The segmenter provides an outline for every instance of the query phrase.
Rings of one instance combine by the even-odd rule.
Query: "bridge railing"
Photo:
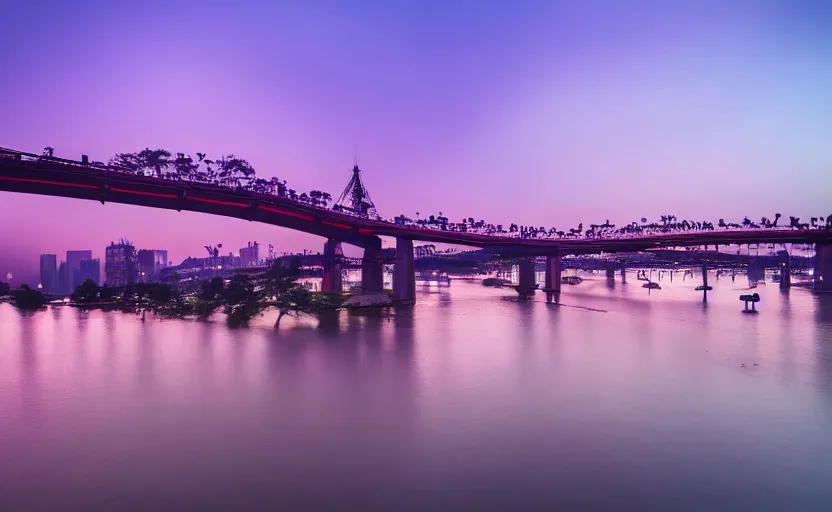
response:
[[[461,223],[432,223],[427,220],[415,220],[400,216],[390,220],[377,215],[368,220],[420,230],[435,232],[468,234],[498,239],[519,240],[561,240],[566,241],[589,240],[625,240],[656,236],[691,235],[725,232],[761,231],[780,232],[811,230],[832,230],[832,215],[825,219],[820,218],[821,224],[807,228],[806,224],[798,226],[764,226],[732,223],[722,226],[716,226],[707,222],[701,227],[693,223],[685,227],[684,223],[639,225],[631,224],[615,229],[614,225],[594,225],[587,231],[578,230],[562,231],[553,234],[551,230],[542,232],[532,227],[531,231],[524,233],[513,230],[495,230],[495,224],[489,224],[484,228],[461,227]],[[129,169],[108,163],[72,160],[46,155],[39,155],[0,147],[0,159],[12,159],[24,162],[58,164],[69,170],[109,172],[180,184],[185,183],[216,188],[253,197],[265,195],[294,201],[306,208],[312,208],[341,216],[367,218],[345,211],[299,200],[270,189],[256,189],[250,185],[228,184],[217,181],[189,179],[181,176],[138,174]]]

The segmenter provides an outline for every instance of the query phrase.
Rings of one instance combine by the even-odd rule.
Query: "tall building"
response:
[[[140,281],[145,282],[149,282],[157,279],[161,270],[168,266],[167,250],[152,250],[144,249],[138,251],[137,259],[138,265],[138,270]]]
[[[240,249],[240,258],[242,267],[246,267],[253,266],[259,263],[260,259],[259,252],[259,245],[256,241],[254,242],[249,242],[247,247]]]
[[[53,254],[42,254],[40,257],[40,282],[45,293],[50,294],[60,293],[58,279],[57,256]]]
[[[66,260],[67,268],[67,278],[68,280],[66,284],[67,290],[70,293],[76,289],[83,281],[81,274],[81,262],[83,261],[92,259],[92,250],[76,250],[74,251],[67,251],[67,256]]]
[[[100,259],[96,259],[84,260],[80,262],[80,275],[81,283],[89,279],[100,285]]]
[[[58,267],[57,276],[57,286],[56,293],[60,294],[64,294],[72,292],[68,288],[69,279],[68,276],[68,269],[67,264],[63,261],[61,261]]]
[[[119,287],[128,285],[136,282],[137,269],[136,254],[135,246],[130,241],[123,239],[117,244],[113,241],[105,250],[105,265],[106,285],[110,287]]]

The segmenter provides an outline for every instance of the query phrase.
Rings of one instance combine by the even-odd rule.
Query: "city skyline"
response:
[[[348,9],[336,3],[321,11],[309,6],[231,7],[205,2],[197,16],[186,6],[171,5],[165,23],[177,23],[175,32],[149,22],[151,35],[119,31],[102,22],[92,38],[80,28],[82,20],[126,19],[140,25],[154,15],[150,10],[90,1],[69,14],[52,1],[13,6],[11,16],[38,17],[37,26],[11,27],[0,36],[3,58],[18,72],[14,80],[0,82],[0,107],[20,122],[0,127],[0,145],[38,152],[45,146],[56,147],[56,156],[106,161],[117,152],[162,147],[175,151],[233,154],[248,159],[262,176],[286,179],[301,189],[341,190],[356,155],[381,215],[443,212],[451,218],[474,216],[500,222],[566,227],[609,219],[619,224],[672,212],[684,218],[757,217],[781,211],[804,217],[825,212],[831,157],[825,142],[832,133],[832,112],[823,95],[832,85],[827,63],[832,59],[832,36],[825,30],[830,8],[815,2],[650,3],[602,9],[550,2],[471,10],[464,3],[417,10],[413,5],[368,3]],[[76,243],[92,247],[124,233],[168,249],[173,260],[197,253],[205,243],[242,247],[248,240],[268,240],[287,251],[322,248],[324,239],[284,229],[210,216],[56,198],[2,194],[0,214],[8,219],[28,211],[26,227],[9,224],[0,234],[0,272],[22,273],[38,255]],[[66,84],[53,84],[45,78],[42,62],[66,78]],[[221,37],[221,27],[239,27],[236,38]],[[151,68],[165,74],[161,81],[141,70]]]

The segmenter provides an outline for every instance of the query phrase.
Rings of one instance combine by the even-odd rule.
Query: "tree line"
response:
[[[90,279],[79,285],[70,297],[71,304],[83,308],[93,308],[143,314],[149,312],[161,318],[179,318],[192,317],[207,319],[219,310],[226,316],[227,323],[234,327],[247,326],[252,319],[272,308],[278,309],[275,329],[286,315],[297,316],[340,307],[343,299],[340,294],[313,293],[297,281],[300,275],[298,261],[285,266],[277,261],[266,271],[258,275],[236,274],[228,280],[218,277],[200,282],[189,290],[166,283],[137,283],[117,288],[100,286]],[[48,301],[43,293],[24,284],[12,293],[12,304],[23,310],[36,310],[45,307]]]
[[[780,223],[781,214],[777,213],[770,219],[764,215],[758,222],[745,217],[740,224],[719,219],[716,225],[709,221],[690,219],[679,220],[675,214],[662,215],[659,221],[648,222],[646,218],[617,227],[608,220],[601,224],[589,224],[586,230],[582,222],[576,227],[566,229],[529,225],[489,223],[482,219],[477,220],[473,217],[464,218],[459,222],[452,221],[441,212],[423,217],[417,211],[415,219],[402,214],[390,220],[379,217],[375,219],[400,225],[482,235],[558,239],[621,237],[702,231],[713,231],[717,229],[762,229],[787,228],[800,230],[813,229],[832,229],[832,214],[810,217],[809,222],[801,221],[800,217],[790,216],[788,224]],[[258,177],[256,171],[247,160],[231,155],[210,159],[206,153],[196,152],[196,158],[184,153],[173,154],[167,150],[147,148],[137,152],[116,154],[106,165],[100,162],[92,163],[116,171],[171,180],[207,183],[232,189],[279,196],[310,205],[344,211],[336,205],[331,205],[332,197],[329,193],[318,190],[298,194],[296,190],[288,187],[286,181],[273,177],[269,179]],[[52,157],[54,149],[48,146],[44,151],[44,157]]]

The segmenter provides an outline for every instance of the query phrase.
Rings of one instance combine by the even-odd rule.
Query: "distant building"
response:
[[[139,278],[143,282],[149,282],[157,279],[161,270],[168,266],[167,250],[152,250],[144,249],[138,251],[137,258]]]
[[[10,287],[9,283],[4,282],[0,281],[0,296],[9,295],[10,293]]]
[[[259,249],[259,245],[256,241],[254,242],[249,242],[247,247],[240,249],[240,263],[242,267],[248,267],[257,265],[260,261]]]
[[[85,260],[81,261],[80,268],[80,275],[81,283],[89,279],[100,285],[100,259],[95,259]]]
[[[416,259],[418,259],[433,256],[436,252],[436,247],[432,244],[417,246],[414,249],[414,254]]]
[[[76,289],[83,281],[81,274],[81,262],[92,259],[92,250],[77,250],[75,251],[67,251],[67,256],[66,260],[67,268],[67,275],[66,290],[69,294]]]
[[[57,288],[55,293],[60,294],[64,294],[69,293],[68,285],[69,281],[68,274],[68,269],[67,264],[63,261],[61,261],[58,266],[57,277]]]
[[[59,287],[57,263],[57,256],[53,254],[42,254],[40,257],[40,281],[43,291],[48,294],[55,294],[60,293]]]
[[[128,241],[123,239],[117,244],[113,241],[105,250],[105,268],[106,286],[111,287],[120,287],[135,283],[137,274],[137,266],[135,245]]]

